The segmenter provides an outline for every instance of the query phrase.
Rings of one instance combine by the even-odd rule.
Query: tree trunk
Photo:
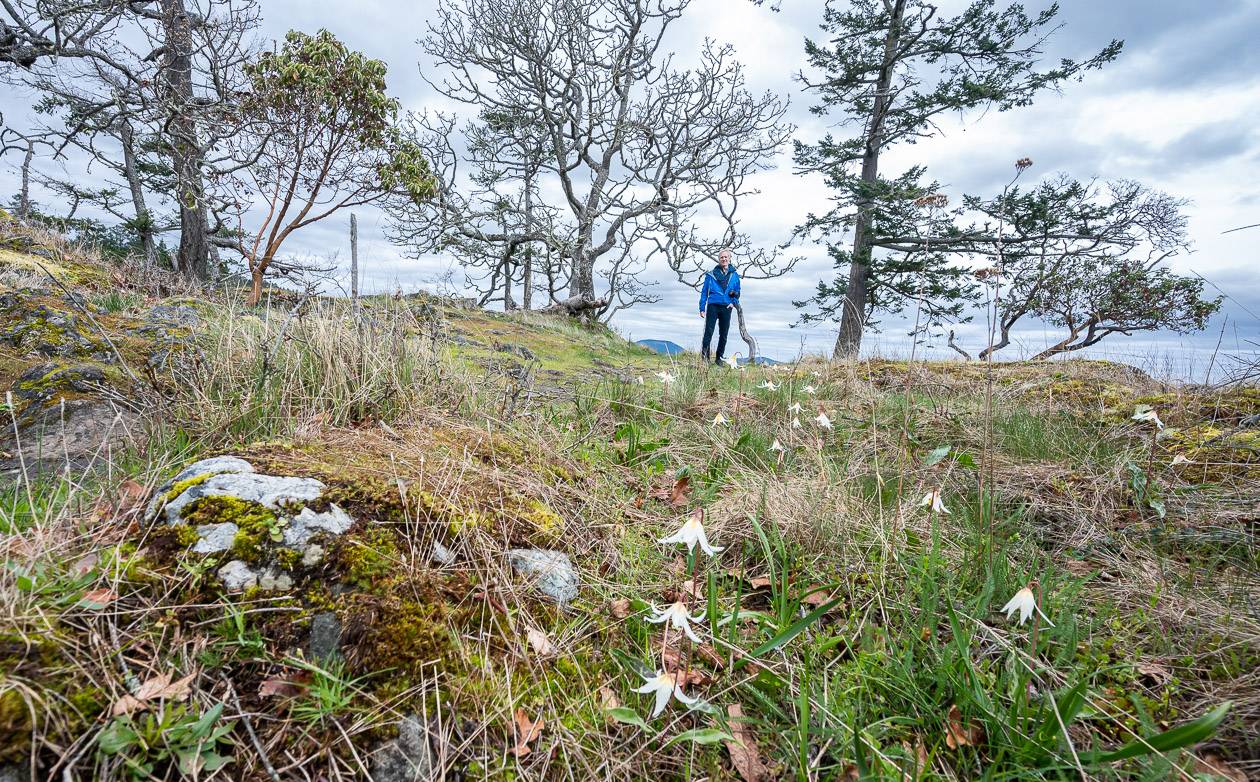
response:
[[[265,268],[261,266],[255,266],[251,271],[251,290],[248,298],[246,304],[251,307],[256,306],[260,303],[262,295],[264,274]]]
[[[737,300],[734,305],[736,311],[738,328],[742,339],[748,345],[749,351],[748,360],[750,364],[754,363],[757,356],[757,345],[755,340],[747,330],[742,306]]]
[[[30,197],[29,193],[30,169],[34,155],[34,142],[28,140],[26,150],[21,169],[21,186],[18,203],[17,214],[18,219],[24,222],[28,219],[30,211]]]
[[[152,267],[156,265],[157,257],[152,218],[146,204],[143,188],[136,163],[134,131],[127,117],[122,117],[119,121],[119,138],[122,146],[124,172],[129,188],[135,213],[135,229],[140,240],[146,265]]]
[[[858,203],[848,282],[841,312],[840,330],[832,355],[833,359],[856,358],[860,349],[866,309],[872,244],[870,235],[872,206],[869,198],[863,198]],[[860,179],[865,186],[873,187],[878,180],[878,169],[884,123],[889,103],[889,90],[896,61],[902,22],[904,18],[906,0],[896,0],[890,15],[889,26],[885,41],[883,58],[875,90],[875,99],[868,126]]]
[[[524,247],[524,262],[522,286],[522,308],[527,311],[531,309],[532,297],[532,285],[533,247],[531,242]],[[533,229],[532,212],[532,175],[525,180],[524,205],[524,210],[526,222],[526,232],[531,234]]]
[[[590,300],[595,300],[595,294],[593,276],[593,268],[594,260],[591,256],[593,249],[591,238],[588,230],[581,238],[572,254],[572,274],[570,282],[570,296]]]
[[[193,115],[192,48],[191,24],[183,0],[161,0],[165,55],[163,78],[170,119],[170,149],[177,182],[181,234],[177,259],[179,270],[186,276],[203,280],[209,277],[208,260],[209,253],[208,222],[205,215],[202,151],[198,142],[196,122]]]

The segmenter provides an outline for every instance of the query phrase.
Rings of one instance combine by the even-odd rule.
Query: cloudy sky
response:
[[[1188,337],[1162,334],[1105,341],[1093,354],[1130,361],[1153,372],[1202,378],[1219,340],[1222,354],[1252,349],[1260,335],[1260,229],[1230,233],[1228,229],[1260,222],[1260,51],[1254,36],[1260,28],[1260,0],[1060,0],[1062,26],[1049,47],[1047,57],[1087,58],[1114,37],[1126,41],[1120,60],[1024,110],[950,119],[940,137],[888,155],[881,169],[890,173],[919,162],[952,193],[995,194],[1009,178],[1014,160],[1027,156],[1036,162],[1024,181],[1064,171],[1078,178],[1133,178],[1192,202],[1188,210],[1194,252],[1174,259],[1173,268],[1208,279],[1208,289],[1230,297],[1205,333]],[[811,0],[782,0],[779,14],[740,0],[694,0],[668,41],[682,62],[694,55],[706,37],[734,45],[753,91],[773,90],[791,100],[790,118],[800,139],[813,140],[826,132],[826,121],[808,114],[811,99],[791,77],[804,66],[803,40],[818,35],[820,4]],[[312,3],[305,0],[262,0],[265,37],[280,37],[290,27],[306,31],[327,27],[348,44],[390,64],[389,86],[408,109],[421,110],[439,105],[422,77],[418,45],[435,0],[357,0],[352,3]],[[834,276],[822,247],[806,243],[794,249],[806,258],[790,276],[746,285],[743,301],[763,353],[780,358],[830,351],[835,327],[791,328],[799,316],[790,301],[807,297],[819,279]],[[761,194],[741,206],[742,228],[764,247],[782,243],[808,211],[825,209],[827,192],[819,178],[794,174],[785,149],[775,170],[756,177]],[[385,216],[361,212],[366,289],[431,288],[450,263],[440,258],[409,259],[384,239]],[[613,325],[633,338],[667,338],[693,349],[700,342],[694,290],[658,273],[660,302],[620,314]],[[309,257],[344,259],[348,256],[346,219],[333,218],[296,235],[289,250]],[[880,333],[868,335],[864,352],[904,356],[910,351],[905,322],[886,318]],[[1018,334],[1017,347],[1027,354],[1056,339],[1052,331],[1032,323]],[[6,119],[19,124],[29,97],[10,90],[0,100]],[[15,158],[0,161],[0,197],[16,192]],[[983,315],[958,331],[964,346],[981,347]],[[964,5],[960,0],[941,0],[943,13]],[[940,346],[928,346],[929,354],[948,355]]]

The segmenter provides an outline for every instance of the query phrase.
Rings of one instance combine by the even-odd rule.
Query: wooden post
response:
[[[359,285],[358,242],[357,217],[351,212],[350,220],[351,262],[351,289],[352,307],[355,315],[359,315]]]

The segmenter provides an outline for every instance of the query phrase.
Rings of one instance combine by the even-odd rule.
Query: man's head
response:
[[[718,265],[723,269],[729,268],[732,258],[732,251],[728,248],[722,248],[718,254]]]

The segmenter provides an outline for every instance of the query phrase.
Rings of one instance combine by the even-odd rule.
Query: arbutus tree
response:
[[[477,110],[511,115],[535,129],[542,142],[538,197],[555,210],[558,220],[548,246],[564,254],[570,297],[557,305],[572,313],[605,314],[642,296],[645,258],[625,247],[626,242],[685,235],[684,226],[701,216],[732,215],[750,174],[766,167],[791,130],[783,121],[786,105],[771,93],[756,97],[745,88],[742,69],[729,47],[705,45],[692,68],[679,68],[661,48],[668,29],[685,13],[689,0],[443,0],[423,46],[444,75],[429,80],[441,94]],[[750,279],[784,273],[789,266],[752,261],[740,268]]]
[[[237,133],[236,102],[241,90],[241,66],[253,54],[250,33],[257,25],[256,5],[250,0],[138,0],[122,3],[85,3],[74,0],[9,0],[0,5],[0,67],[2,76],[33,88],[66,107],[67,127],[53,130],[64,139],[89,149],[94,158],[117,156],[110,165],[128,166],[125,155],[143,147],[164,158],[178,219],[179,241],[174,263],[185,276],[207,279],[214,248],[235,244],[225,228],[224,215],[236,202],[227,186],[237,164],[224,154],[224,141]],[[141,240],[150,252],[155,223],[138,189],[145,187],[138,174],[127,181],[134,211],[133,224],[147,233]],[[110,200],[109,187],[93,192],[68,184],[75,198]],[[113,143],[100,145],[97,140],[113,135]]]
[[[245,169],[265,207],[264,217],[241,250],[249,266],[252,281],[249,304],[257,304],[262,294],[264,277],[286,240],[296,231],[344,209],[382,201],[392,197],[415,202],[430,198],[436,188],[427,162],[416,145],[402,138],[396,125],[397,101],[385,93],[386,64],[351,50],[325,29],[312,36],[292,30],[277,51],[264,53],[247,67],[251,88],[242,103],[245,131],[239,139],[240,154],[252,163]]]
[[[982,360],[1011,344],[1013,328],[1027,317],[1066,331],[1063,337],[1031,358],[1038,360],[1091,347],[1110,335],[1159,330],[1187,333],[1203,329],[1222,301],[1203,297],[1203,279],[1176,274],[1167,267],[1167,260],[1187,249],[1185,202],[1127,179],[1104,183],[1077,181],[1061,175],[1026,189],[1011,187],[999,197],[985,200],[969,196],[965,207],[988,218],[949,239],[950,250],[988,259],[994,264],[980,270],[979,276],[992,290],[996,308],[995,340],[978,354]]]
[[[962,291],[957,270],[941,260],[940,246],[902,240],[892,252],[903,254],[903,261],[876,261],[874,249],[888,246],[887,238],[940,237],[939,227],[915,222],[907,206],[933,193],[934,187],[919,184],[920,174],[913,172],[890,179],[879,171],[883,153],[900,144],[913,143],[935,135],[942,115],[979,109],[1003,111],[1030,104],[1038,93],[1058,86],[1116,58],[1123,44],[1115,40],[1087,60],[1061,60],[1057,66],[1040,71],[1037,66],[1059,10],[1056,4],[1031,17],[1020,4],[998,9],[994,0],[975,0],[956,16],[945,17],[927,0],[854,0],[843,4],[827,1],[821,23],[827,39],[805,43],[808,62],[819,75],[799,77],[820,101],[811,109],[820,116],[834,116],[857,131],[848,136],[827,135],[815,143],[797,142],[795,158],[800,171],[821,172],[834,194],[829,212],[810,216],[797,230],[798,237],[816,234],[831,238],[853,231],[849,250],[831,249],[840,276],[834,283],[822,285],[812,302],[839,318],[840,330],[833,352],[835,358],[855,357],[860,347],[863,329],[873,310],[872,293],[913,290],[945,302]]]

